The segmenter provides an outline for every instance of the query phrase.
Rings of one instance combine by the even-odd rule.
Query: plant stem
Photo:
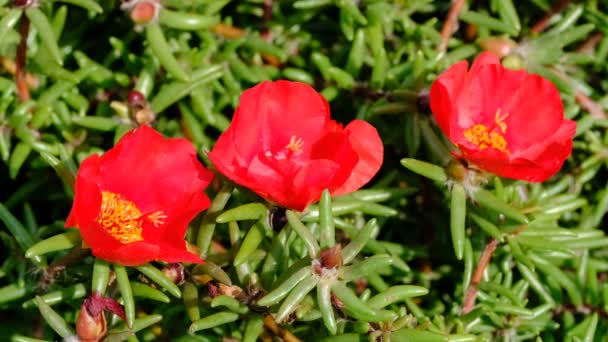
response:
[[[533,25],[530,31],[534,33],[539,33],[543,31],[549,24],[552,17],[567,7],[572,0],[561,0],[553,5],[549,12],[546,13],[537,23]]]
[[[483,274],[488,266],[492,256],[498,245],[499,241],[493,238],[487,243],[485,248],[480,257],[479,262],[475,270],[468,289],[465,295],[463,302],[463,306],[462,313],[465,314],[469,313],[472,309],[475,303],[477,292],[477,286],[481,281]]]
[[[272,317],[271,315],[266,315],[264,318],[264,326],[269,330],[275,335],[280,338],[286,342],[301,342],[301,340],[287,330],[280,327]]]
[[[458,23],[458,17],[462,9],[465,2],[464,0],[453,0],[447,16],[442,27],[441,34],[441,42],[437,49],[439,51],[445,51],[447,47],[449,39],[456,30],[456,27]]]
[[[20,37],[20,42],[17,48],[16,57],[16,66],[15,75],[16,87],[17,93],[21,102],[24,102],[30,99],[30,95],[28,85],[26,79],[26,74],[25,67],[26,63],[27,47],[27,40],[29,32],[30,24],[30,19],[26,16],[22,16],[19,29]]]

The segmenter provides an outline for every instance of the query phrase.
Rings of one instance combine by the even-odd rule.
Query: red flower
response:
[[[344,128],[330,118],[329,106],[325,99],[311,87],[303,83],[284,81],[262,83],[244,92],[230,126],[219,138],[209,156],[216,168],[223,174],[235,182],[252,190],[266,199],[285,207],[302,211],[309,204],[318,200],[323,190],[328,188],[334,196],[353,192],[369,181],[380,168],[383,157],[383,145],[375,128],[364,121],[354,120]]]
[[[211,202],[203,192],[214,176],[199,163],[193,146],[186,139],[165,139],[157,132],[146,125],[129,132],[111,149],[101,156],[93,155],[83,161],[77,175],[75,199],[65,227],[78,227],[81,235],[96,257],[127,266],[140,265],[153,260],[161,260],[167,262],[203,262],[200,258],[188,252],[183,239],[189,222],[201,211],[207,208]]]
[[[482,169],[504,177],[539,182],[546,180],[559,171],[563,163],[572,151],[572,141],[576,128],[575,121],[564,119],[564,110],[558,91],[552,83],[538,75],[529,74],[524,70],[516,71],[504,68],[495,55],[485,52],[478,57],[468,72],[466,60],[455,64],[436,79],[431,88],[431,107],[440,128],[460,150],[461,157],[475,164]]]

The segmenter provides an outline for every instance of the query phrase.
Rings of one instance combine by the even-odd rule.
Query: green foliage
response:
[[[122,300],[128,322],[111,317],[105,341],[143,340],[218,341],[228,337],[245,341],[273,338],[329,341],[601,341],[608,333],[608,242],[603,221],[608,208],[606,110],[608,38],[608,7],[595,0],[567,3],[549,18],[546,29],[535,25],[554,5],[544,0],[471,2],[460,11],[460,26],[443,51],[441,29],[452,1],[408,0],[245,0],[164,0],[158,21],[138,28],[118,1],[57,0],[22,9],[0,0],[0,171],[3,185],[0,197],[0,338],[14,341],[55,340],[73,335],[81,300],[95,291]],[[78,232],[62,228],[71,204],[76,167],[87,156],[107,150],[130,128],[149,122],[166,135],[191,139],[204,161],[217,136],[227,128],[241,92],[260,81],[281,78],[310,83],[329,100],[334,118],[346,122],[359,117],[378,127],[386,148],[384,167],[368,188],[335,199],[326,194],[302,214],[273,208],[245,190],[226,183],[209,190],[213,206],[193,222],[186,237],[208,261],[204,266],[186,266],[185,281],[177,283],[162,263],[129,268],[93,259],[82,246]],[[493,178],[474,193],[450,181],[450,147],[435,125],[428,108],[428,87],[440,72],[458,60],[472,57],[498,40],[508,51],[503,63],[543,75],[560,89],[567,117],[578,121],[574,150],[561,172],[545,184],[537,184]],[[149,113],[129,107],[126,94],[136,88],[150,101]],[[24,60],[27,72],[19,85],[13,74]],[[20,34],[29,21],[29,38],[24,46]]]

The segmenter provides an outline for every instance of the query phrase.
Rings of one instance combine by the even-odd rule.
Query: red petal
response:
[[[196,263],[200,264],[205,262],[201,258],[194,254],[189,252],[186,247],[186,243],[184,241],[181,248],[176,247],[172,245],[161,244],[158,259],[168,263],[187,262],[192,263]]]
[[[167,222],[162,227],[156,228],[150,228],[153,230],[160,230],[161,242],[177,246],[183,245],[184,241],[184,236],[187,230],[188,225],[197,214],[210,206],[210,200],[204,193],[200,192],[195,194],[189,199],[184,198],[184,200],[180,212],[175,211],[169,218]]]
[[[483,52],[477,56],[472,65],[471,68],[470,73],[474,73],[478,72],[478,69],[484,66],[489,65],[494,65],[492,64],[500,65],[500,60],[497,56],[490,52],[486,51]]]
[[[543,182],[550,178],[559,171],[565,160],[570,155],[572,148],[572,139],[575,133],[576,125],[574,121],[566,120],[553,137],[541,144],[537,144],[526,153],[521,153],[522,157],[512,159],[508,159],[504,153],[493,149],[486,149],[481,151],[471,150],[461,147],[463,153],[463,157],[476,165],[482,169],[500,176],[508,178],[525,180],[532,182]]]
[[[532,145],[544,142],[558,130],[564,119],[564,110],[558,90],[551,82],[537,75],[527,75],[523,80],[518,90],[511,95],[510,100],[504,107],[505,113],[509,113],[507,120],[507,140],[510,148],[516,157],[518,149],[525,149]]]
[[[493,54],[487,52],[481,54],[475,61],[469,71],[463,77],[465,62],[458,63],[439,76],[431,88],[431,107],[440,127],[453,143],[457,144],[462,152],[462,156],[482,169],[504,177],[536,181],[545,180],[557,172],[571,151],[572,139],[575,129],[575,124],[564,120],[563,107],[558,90],[547,80],[539,76],[527,74],[524,70],[516,71],[504,68]],[[463,134],[465,130],[478,124],[484,125],[488,129],[499,133],[506,139],[508,154],[491,148],[482,149],[466,139]],[[497,122],[497,115],[501,116],[501,122]]]
[[[302,212],[308,204],[319,201],[322,191],[330,186],[330,182],[340,167],[336,162],[324,159],[312,160],[299,170],[292,180],[291,191],[286,192],[285,206]]]
[[[328,133],[313,146],[311,153],[311,158],[316,159],[322,159],[331,160],[339,166],[334,175],[330,176],[331,182],[326,184],[329,189],[337,188],[344,184],[351,175],[354,168],[359,161],[359,157],[357,151],[355,151],[349,136],[352,133],[342,128],[342,126],[332,121],[327,126]]]
[[[309,204],[318,200],[323,189],[340,187],[347,182],[342,192],[355,190],[371,179],[381,165],[383,147],[375,129],[366,123],[362,124],[355,122],[346,130],[329,118],[329,108],[325,99],[311,87],[303,83],[284,81],[262,83],[244,92],[229,129],[221,135],[209,156],[217,169],[226,176],[237,183],[250,189],[268,200],[289,208],[302,210]],[[301,142],[300,150],[291,152],[285,150],[294,141]],[[379,157],[367,153],[380,153]]]
[[[271,82],[267,81],[257,85],[243,93],[229,129],[234,130],[233,138],[239,139],[234,145],[237,155],[242,158],[238,162],[249,161],[260,151],[273,150],[280,150],[288,144],[293,135],[304,140],[303,150],[306,153],[321,134],[326,123],[329,119],[329,107],[325,99],[311,87],[305,83],[282,81]]]
[[[83,161],[77,175],[75,190],[75,198],[73,206],[69,216],[66,222],[66,227],[70,227],[75,226],[79,228],[82,239],[91,247],[98,246],[107,249],[118,248],[121,244],[113,238],[101,227],[97,221],[97,217],[101,206],[101,192],[97,184],[99,181],[98,174],[100,159],[97,155],[92,155]]]
[[[66,220],[65,227],[79,227],[79,222],[85,221],[86,223],[87,219],[95,217],[100,209],[97,202],[91,203],[92,197],[88,192],[90,188],[97,189],[99,166],[99,157],[96,153],[86,158],[82,163],[77,175],[75,186],[75,196],[70,214]]]
[[[274,161],[255,158],[252,162],[248,170],[248,175],[251,180],[243,184],[262,197],[281,206],[301,211],[305,209],[308,204],[318,200],[323,189],[327,188],[333,176],[340,167],[335,162],[328,160],[311,160],[299,165],[294,162],[287,161]],[[287,170],[287,166],[293,169],[287,174],[281,172]],[[280,162],[288,164],[281,168]]]
[[[446,71],[439,76],[432,84],[430,92],[430,106],[439,127],[448,137],[452,136],[451,130],[453,122],[457,118],[453,115],[458,112],[457,101],[462,90],[467,73],[468,62],[462,61],[453,65]]]
[[[189,199],[193,193],[200,192],[212,181],[213,174],[204,168],[197,159],[195,150],[191,143],[184,139],[165,139],[158,132],[147,126],[141,126],[123,137],[116,146],[101,157],[101,165],[102,189],[108,191],[119,193],[129,200],[135,203],[142,213],[150,213],[160,210],[167,211],[174,208],[181,211],[180,199]]]
[[[152,244],[141,241],[128,244],[120,245],[119,247],[107,249],[100,246],[91,246],[93,255],[99,258],[115,263],[126,266],[139,266],[152,261],[157,260],[160,252],[160,248],[159,245]]]
[[[145,125],[125,135],[116,146],[101,157],[93,156],[84,161],[78,173],[74,206],[65,225],[77,225],[85,242],[90,246],[95,256],[124,265],[140,265],[153,260],[202,262],[201,260],[187,252],[183,238],[190,220],[201,211],[209,206],[210,202],[203,190],[211,182],[213,174],[204,168],[198,161],[192,144],[184,139],[165,139],[157,132]],[[133,202],[142,215],[144,241],[126,244],[122,244],[111,236],[96,220],[101,206],[101,191],[108,191],[120,194],[123,199]],[[147,216],[159,212],[164,216],[164,222],[155,226]],[[176,251],[169,253],[161,251],[166,247]],[[161,259],[166,254],[171,260]]]
[[[383,161],[383,152],[384,154],[383,144],[377,131],[373,126],[366,122],[361,120],[354,120],[346,126],[345,131],[349,134],[349,138],[352,148],[358,155],[359,159],[346,182],[337,188],[331,189],[332,195],[340,195],[349,193],[355,191],[367,183],[377,173],[381,166]]]
[[[203,261],[197,256],[188,251],[184,241],[181,249],[174,246],[161,243],[157,245],[142,241],[123,245],[115,249],[111,249],[95,248],[91,250],[96,257],[126,266],[138,266],[153,261],[176,262],[183,262],[202,263]]]

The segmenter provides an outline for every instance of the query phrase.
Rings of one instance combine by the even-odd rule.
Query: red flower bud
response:
[[[145,103],[146,101],[145,96],[140,92],[136,90],[132,90],[128,92],[127,100],[129,105],[132,106],[139,106]]]
[[[564,119],[564,110],[558,90],[551,82],[537,75],[529,74],[523,70],[511,70],[502,66],[496,56],[488,52],[484,52],[475,61],[468,71],[468,62],[464,61],[455,64],[437,78],[431,88],[431,108],[440,128],[461,151],[454,154],[474,164],[481,169],[503,177],[538,182],[546,180],[559,171],[572,149],[572,141],[576,128],[575,121]]]
[[[198,256],[189,252],[183,239],[189,222],[211,203],[203,191],[213,178],[212,173],[204,168],[197,159],[196,151],[190,142],[184,139],[167,139],[148,126],[142,126],[125,134],[116,146],[101,156],[95,154],[84,160],[77,174],[73,207],[66,222],[66,227],[78,227],[83,239],[96,257],[127,266],[139,265],[155,260],[170,262],[203,262]]]
[[[219,138],[209,156],[218,171],[235,182],[252,190],[262,197],[281,206],[301,211],[310,203],[318,201],[324,189],[329,189],[332,195],[341,195],[355,191],[368,182],[380,168],[383,158],[383,145],[376,129],[365,121],[355,119],[345,127],[330,119],[328,102],[308,84],[284,81],[262,83],[244,92],[230,126]]]
[[[504,57],[510,53],[512,49],[516,44],[513,40],[505,37],[486,37],[488,38],[483,38],[479,40],[479,44],[482,49],[490,52],[500,57]]]
[[[166,265],[162,270],[162,271],[166,277],[170,279],[174,283],[178,285],[180,285],[184,283],[185,279],[185,274],[184,272],[185,270],[183,265],[179,263],[173,263]]]
[[[323,268],[330,269],[336,269],[341,267],[343,263],[342,257],[342,253],[341,244],[335,244],[333,247],[325,249],[320,253],[319,258],[320,263]]]
[[[34,5],[34,0],[13,0],[12,5],[13,3],[13,6],[24,8]]]
[[[141,1],[136,3],[131,11],[130,16],[133,21],[137,24],[143,25],[151,22],[155,20],[158,16],[159,6],[156,2],[148,1]]]
[[[107,328],[104,310],[108,310],[125,320],[125,315],[124,310],[121,305],[111,298],[102,296],[98,294],[94,294],[83,301],[76,323],[76,333],[81,342],[96,342],[101,340],[106,334]]]

